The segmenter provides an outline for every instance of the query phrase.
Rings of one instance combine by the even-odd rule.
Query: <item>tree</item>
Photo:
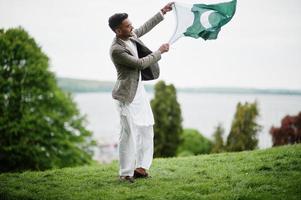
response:
[[[222,124],[218,124],[218,125],[215,129],[215,131],[213,135],[214,139],[212,150],[212,153],[218,153],[223,152],[225,151],[225,147],[223,139],[224,132],[224,128],[223,128]]]
[[[210,153],[212,146],[212,142],[201,134],[198,130],[192,129],[184,129],[183,133],[180,138],[180,145],[178,146],[177,153],[178,156],[185,156],[190,154],[188,153],[189,151],[191,155],[205,154]]]
[[[256,120],[259,114],[258,108],[257,106],[257,102],[251,103],[247,103],[247,102],[243,105],[240,103],[237,104],[236,111],[232,124],[231,128],[230,133],[227,138],[227,150],[230,151],[235,151],[252,150],[256,148],[258,143],[257,134],[261,129],[261,126],[257,124]]]
[[[5,31],[1,28],[0,33],[0,171],[24,170],[28,169],[41,170],[49,168],[71,166],[90,163],[92,153],[91,146],[94,142],[91,138],[91,132],[84,128],[85,119],[79,112],[70,95],[63,92],[57,85],[54,74],[49,71],[49,59],[42,51],[33,38],[22,28],[13,28]]]
[[[271,127],[270,132],[272,136],[273,146],[277,146],[281,145],[292,144],[301,143],[301,112],[299,112],[299,114],[295,116],[290,116],[288,115],[283,118],[281,122],[281,126],[279,127]]]
[[[164,81],[159,81],[155,86],[155,92],[154,99],[151,100],[151,104],[154,115],[155,122],[154,131],[155,136],[154,138],[155,146],[154,153],[155,157],[171,157],[176,155],[176,151],[180,142],[180,135],[182,132],[182,119],[180,106],[177,100],[176,90],[173,85],[166,85]]]

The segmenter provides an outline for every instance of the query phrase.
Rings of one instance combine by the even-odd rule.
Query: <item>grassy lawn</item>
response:
[[[33,200],[53,199],[64,200],[74,199],[83,200],[106,199],[112,200],[117,199],[163,199],[177,200],[194,199],[248,199],[252,200],[259,199],[301,199],[301,145],[292,145],[264,150],[249,151],[236,153],[213,154],[181,158],[159,159],[154,160],[150,173],[153,178],[141,180],[141,179],[132,184],[118,181],[118,162],[107,165],[96,165],[80,167],[50,170],[41,172],[5,173],[0,174],[0,200],[6,200],[16,199]]]

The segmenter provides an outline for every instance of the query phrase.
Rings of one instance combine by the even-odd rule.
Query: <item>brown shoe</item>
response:
[[[145,169],[143,168],[136,168],[134,172],[134,178],[148,178],[149,176]]]
[[[127,181],[131,183],[134,183],[134,177],[132,176],[120,176],[119,179],[122,183],[123,182]]]

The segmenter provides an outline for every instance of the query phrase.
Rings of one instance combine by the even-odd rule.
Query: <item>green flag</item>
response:
[[[229,22],[232,18],[235,12],[236,8],[236,0],[231,0],[233,1],[215,4],[200,4],[186,5],[178,3],[174,3],[174,8],[176,16],[177,24],[175,32],[173,36],[170,40],[170,43],[174,43],[176,40],[182,36],[187,36],[195,38],[201,37],[205,40],[210,39],[216,39],[220,31],[222,26]]]

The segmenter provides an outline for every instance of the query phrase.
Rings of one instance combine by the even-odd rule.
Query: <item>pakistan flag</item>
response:
[[[171,44],[175,42],[178,39],[183,36],[187,36],[195,38],[201,37],[205,40],[212,39],[216,39],[221,29],[221,27],[228,23],[231,20],[235,13],[236,7],[236,0],[232,0],[232,1],[214,4],[196,4],[190,5],[176,2],[173,6],[173,10],[175,11],[176,21],[176,28],[174,33],[169,42]]]

